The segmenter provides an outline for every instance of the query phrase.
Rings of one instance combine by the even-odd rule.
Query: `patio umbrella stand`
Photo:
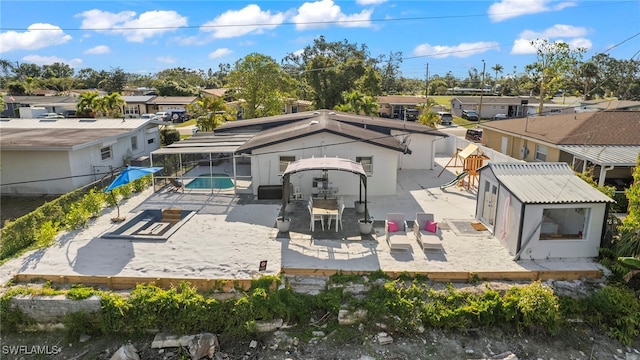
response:
[[[125,220],[125,217],[121,217],[118,203],[113,190],[117,188],[128,184],[134,181],[147,175],[152,174],[163,169],[163,167],[143,167],[127,166],[111,183],[104,191],[106,193],[110,192],[113,197],[114,202],[117,208],[117,217],[112,219],[113,222],[120,222]]]

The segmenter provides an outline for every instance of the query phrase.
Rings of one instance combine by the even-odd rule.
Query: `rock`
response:
[[[375,360],[375,358],[367,355],[361,355],[360,359],[358,360]]]
[[[474,352],[475,351],[471,349],[467,349],[465,352],[467,353],[465,354],[473,354]]]
[[[490,357],[490,359],[495,360],[518,360],[517,356],[513,353],[511,351],[507,351],[499,354],[493,355],[495,356]]]
[[[293,346],[296,347],[299,345],[299,339],[296,337],[294,337],[292,343]]]
[[[361,322],[358,326],[358,330],[361,332],[363,332],[365,328],[364,324],[362,323]]]
[[[115,352],[111,358],[111,360],[140,360],[140,358],[137,353],[137,350],[133,345],[129,344],[128,345],[124,345],[122,346]]]
[[[322,331],[313,331],[312,334],[312,336],[317,337],[324,337],[325,335],[326,334]]]
[[[268,321],[257,321],[256,323],[256,327],[258,332],[269,332],[277,330],[283,327],[284,321],[283,319],[274,319],[276,320]]]
[[[367,311],[362,309],[357,310],[353,312],[346,309],[340,309],[338,315],[338,321],[339,325],[352,325],[356,323],[361,322],[365,320],[367,315]]]
[[[425,330],[424,326],[421,325],[417,327],[417,332],[421,334],[425,332]]]
[[[378,343],[381,345],[385,345],[393,343],[393,338],[386,333],[384,332],[380,332],[378,335]]]
[[[84,334],[80,336],[79,341],[81,343],[87,342],[87,341],[91,339],[91,336],[87,335],[88,334]]]
[[[213,358],[215,352],[219,346],[219,343],[216,335],[209,333],[200,333],[202,334],[195,335],[188,346],[190,355],[192,360],[199,360],[205,357]]]
[[[253,349],[255,349],[257,347],[258,343],[256,340],[252,340],[250,343],[249,347]]]

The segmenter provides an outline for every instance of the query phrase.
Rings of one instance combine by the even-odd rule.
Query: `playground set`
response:
[[[456,149],[455,153],[438,175],[438,177],[448,168],[457,168],[462,167],[462,172],[458,173],[454,179],[440,186],[440,189],[448,188],[457,185],[468,190],[472,188],[477,189],[478,176],[479,176],[478,170],[483,166],[485,160],[490,160],[487,156],[482,153],[477,145],[470,143],[463,149]],[[458,160],[461,160],[461,165],[458,165]],[[450,165],[452,161],[454,165]]]

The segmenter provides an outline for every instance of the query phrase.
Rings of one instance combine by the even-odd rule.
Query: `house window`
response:
[[[134,151],[138,150],[138,145],[137,136],[132,136],[131,139],[131,147],[133,151]]]
[[[101,157],[102,160],[107,160],[112,158],[112,148],[111,146],[107,146],[100,149]]]
[[[147,141],[148,144],[153,144],[155,142],[155,138],[149,138]]]
[[[138,105],[126,105],[124,108],[124,115],[139,115]]]
[[[585,235],[589,217],[589,208],[553,208],[551,209],[544,209],[540,225],[540,240],[568,240],[585,239]]]
[[[290,162],[294,162],[295,160],[295,156],[280,156],[279,167],[279,174],[283,174],[287,167]]]
[[[362,166],[365,172],[368,176],[372,176],[373,171],[372,164],[372,157],[356,157],[356,162],[359,162]]]
[[[290,109],[292,109],[291,112],[293,113],[297,113],[298,111],[298,107],[299,106],[295,105]]]
[[[546,161],[547,155],[547,147],[542,145],[536,145],[536,152],[535,159],[541,161]]]

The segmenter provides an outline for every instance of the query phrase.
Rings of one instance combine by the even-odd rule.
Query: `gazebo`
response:
[[[313,157],[299,160],[289,163],[283,174],[282,189],[282,206],[280,216],[284,219],[286,206],[289,201],[291,194],[290,176],[299,172],[316,170],[329,171],[341,171],[350,172],[359,176],[361,181],[359,192],[359,202],[363,203],[363,187],[364,189],[364,218],[367,223],[369,219],[367,205],[367,175],[361,164],[352,160],[335,157],[323,157],[317,158]]]

